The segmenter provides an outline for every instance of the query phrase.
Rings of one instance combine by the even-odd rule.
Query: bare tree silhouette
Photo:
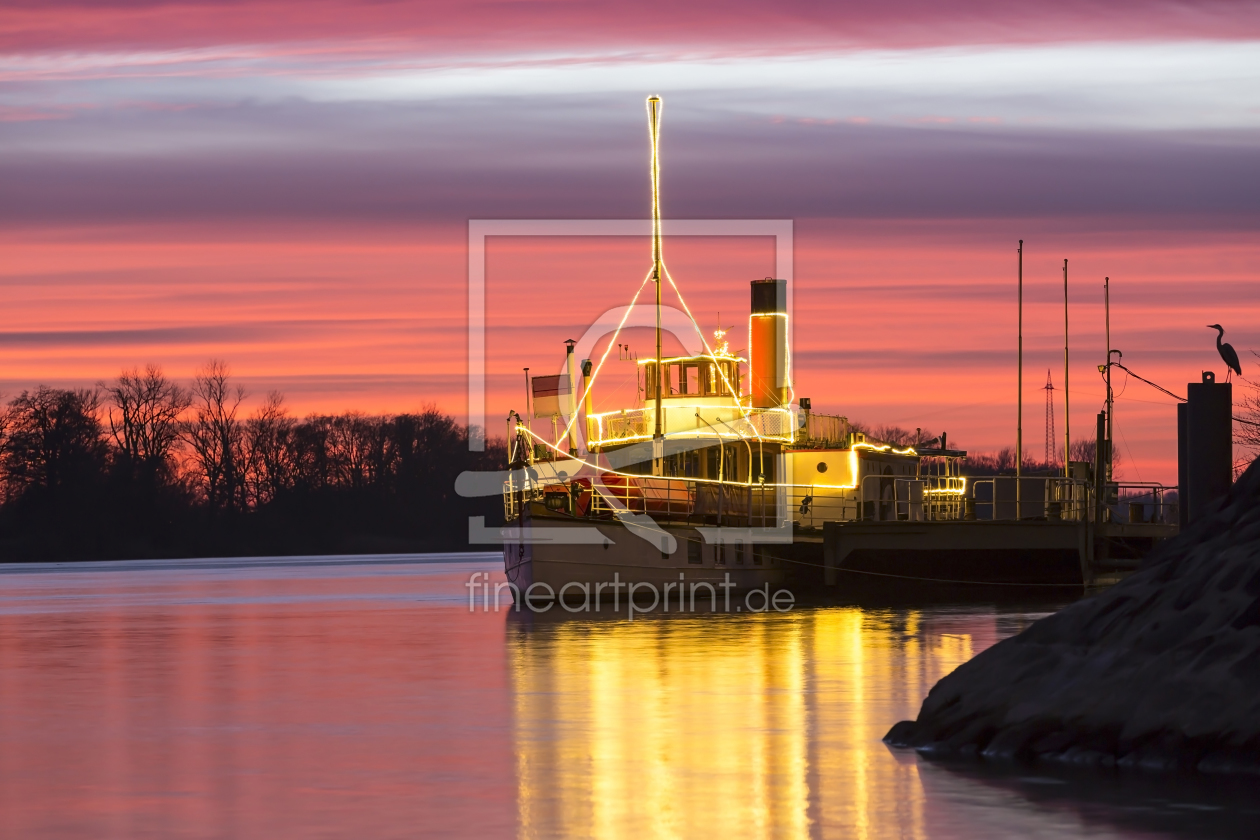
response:
[[[276,391],[270,391],[261,407],[247,420],[244,431],[246,452],[244,476],[247,504],[255,508],[271,502],[278,494],[293,486],[297,466],[295,462],[292,441],[296,421],[290,417],[283,403],[283,395]]]
[[[148,364],[142,374],[138,369],[122,372],[113,383],[99,383],[109,401],[106,413],[110,434],[116,448],[116,458],[130,471],[153,475],[170,467],[175,448],[180,440],[180,418],[192,403],[192,393],[166,378],[158,365]]]
[[[229,366],[221,360],[212,360],[195,374],[192,387],[192,416],[182,424],[183,437],[191,451],[192,472],[201,493],[211,511],[232,511],[244,508],[244,487],[242,450],[244,426],[237,414],[246,396],[243,386],[231,384]]]

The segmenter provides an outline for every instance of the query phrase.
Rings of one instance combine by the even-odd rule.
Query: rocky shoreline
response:
[[[1159,547],[1135,574],[1100,595],[1078,601],[981,653],[941,680],[926,697],[917,720],[897,723],[883,739],[892,746],[913,748],[928,756],[1102,767],[1260,775],[1260,467],[1254,462],[1217,507],[1176,538]]]

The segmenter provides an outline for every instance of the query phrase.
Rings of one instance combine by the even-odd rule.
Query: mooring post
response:
[[[1215,382],[1214,372],[1204,370],[1201,383],[1189,383],[1187,387],[1187,403],[1178,406],[1179,432],[1178,451],[1184,460],[1179,462],[1179,481],[1184,482],[1179,489],[1182,522],[1188,526],[1209,509],[1213,502],[1228,494],[1232,483],[1233,468],[1232,447],[1232,384]]]

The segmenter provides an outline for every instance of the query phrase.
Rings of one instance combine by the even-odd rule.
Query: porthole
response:
[[[824,462],[819,462],[817,466],[817,471],[820,473],[825,473],[828,469],[828,465]]]

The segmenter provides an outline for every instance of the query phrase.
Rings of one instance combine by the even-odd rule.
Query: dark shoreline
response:
[[[1135,574],[1111,589],[1072,604],[973,658],[940,681],[929,693],[916,720],[897,723],[884,738],[890,746],[911,748],[928,757],[969,759],[1002,764],[1260,776],[1260,466],[1252,465],[1218,506],[1181,535],[1158,548]]]
[[[177,557],[119,560],[35,561],[0,562],[0,577],[11,574],[27,574],[35,572],[196,570],[209,569],[298,568],[368,565],[421,565],[499,560],[500,554],[494,551],[478,551],[469,549],[464,551],[357,554],[344,554],[192,557],[182,558]]]

